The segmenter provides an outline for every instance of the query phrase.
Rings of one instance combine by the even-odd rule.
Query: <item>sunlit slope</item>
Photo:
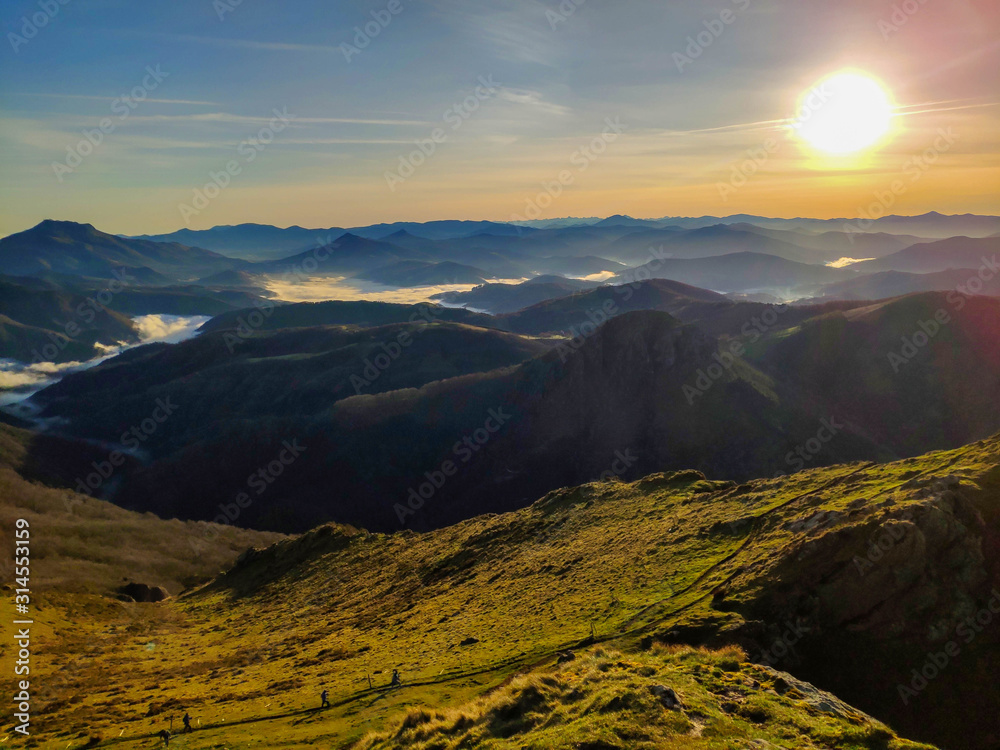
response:
[[[570,662],[541,668],[518,678],[486,697],[451,710],[411,709],[390,731],[365,737],[358,750],[422,750],[476,747],[516,750],[523,748],[581,748],[588,750],[642,750],[732,748],[876,748],[896,750],[932,747],[900,739],[884,725],[832,696],[783,672],[746,662],[746,655],[736,647],[718,651],[656,646],[651,651],[626,654],[601,647],[586,649]]]
[[[421,706],[443,711],[474,700],[518,671],[551,665],[558,653],[591,641],[612,643],[638,662],[657,661],[656,670],[674,668],[662,654],[642,655],[654,641],[717,646],[735,642],[760,661],[794,624],[801,633],[775,666],[818,682],[836,680],[816,665],[833,664],[868,712],[908,735],[935,742],[966,735],[967,746],[987,748],[995,726],[996,688],[977,677],[996,666],[996,633],[981,635],[947,674],[903,707],[894,688],[969,615],[984,607],[997,580],[1000,438],[888,465],[842,465],[739,485],[707,481],[695,472],[651,476],[632,484],[606,483],[556,491],[527,508],[504,515],[482,516],[436,532],[380,535],[330,525],[243,557],[233,570],[193,595],[162,605],[81,608],[75,600],[54,598],[45,615],[53,628],[41,644],[49,652],[87,657],[87,678],[53,699],[38,727],[46,737],[79,746],[81,731],[112,738],[146,737],[189,711],[201,727],[178,747],[248,746],[293,747],[320,741],[342,744],[374,729],[393,729],[403,708]],[[862,576],[854,559],[868,559],[882,529],[901,526],[896,546]],[[817,747],[892,747],[884,736],[822,744],[818,728],[808,735]],[[804,747],[773,726],[760,736],[780,747]],[[688,671],[677,690],[697,694],[708,688]],[[89,641],[70,626],[114,635],[112,640]],[[763,724],[786,724],[779,705],[773,704]],[[401,671],[404,689],[386,692],[392,669]],[[333,708],[315,713],[323,688],[329,689]],[[742,666],[734,679],[760,679]],[[880,662],[871,655],[888,643],[892,647]],[[700,747],[745,747],[721,742]]]

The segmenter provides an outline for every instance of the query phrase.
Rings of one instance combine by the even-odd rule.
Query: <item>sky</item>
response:
[[[623,214],[642,217],[756,214],[773,216],[856,217],[872,213],[1000,213],[1000,5],[993,0],[786,0],[723,0],[708,3],[635,0],[380,0],[357,2],[306,0],[6,0],[0,13],[5,38],[0,55],[0,235],[20,231],[48,218],[88,222],[107,232],[138,234],[248,222],[319,227],[444,219],[506,220]],[[807,93],[829,74],[849,68],[873,78],[889,93],[894,107],[890,131],[868,150],[842,158],[817,153],[789,130]]]

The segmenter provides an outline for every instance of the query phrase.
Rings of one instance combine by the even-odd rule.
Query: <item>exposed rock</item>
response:
[[[877,720],[842,701],[834,695],[822,690],[807,682],[799,680],[790,674],[767,666],[760,666],[775,679],[775,686],[781,684],[784,689],[778,692],[782,694],[795,691],[795,698],[808,704],[819,711],[855,722],[859,721],[877,724]]]
[[[947,631],[976,609],[976,601],[988,579],[982,547],[985,525],[982,516],[964,495],[955,477],[911,479],[919,504],[875,505],[871,516],[856,523],[831,526],[843,516],[823,510],[788,525],[795,532],[813,529],[814,533],[793,547],[773,572],[788,584],[771,590],[755,609],[770,621],[782,621],[806,616],[817,635],[824,628],[845,628],[881,637],[897,637],[903,630],[920,637],[931,620]]]
[[[831,511],[821,510],[804,519],[799,519],[792,522],[787,525],[788,529],[795,533],[827,528],[836,524],[839,520],[843,518],[844,514],[836,511]]]
[[[151,603],[163,601],[170,597],[169,592],[161,586],[151,586],[147,584],[131,582],[119,588],[119,593],[125,597],[129,597],[136,602]]]
[[[673,689],[662,685],[654,685],[649,688],[651,693],[658,698],[663,706],[670,710],[679,710],[682,706],[682,702]]]

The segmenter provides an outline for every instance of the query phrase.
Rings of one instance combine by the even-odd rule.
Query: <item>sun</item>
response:
[[[874,78],[864,73],[855,71],[841,71],[828,76],[802,94],[799,100],[797,113],[791,127],[800,139],[817,151],[832,155],[847,155],[856,153],[872,146],[885,136],[890,129],[893,112],[892,100],[884,86]]]

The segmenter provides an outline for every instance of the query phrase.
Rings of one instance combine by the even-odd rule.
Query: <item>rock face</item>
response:
[[[998,544],[996,490],[954,475],[917,477],[863,503],[853,502],[841,510],[807,510],[785,526],[800,536],[768,565],[753,588],[724,590],[726,606],[746,618],[738,630],[752,659],[771,666],[779,666],[876,716],[915,739],[974,750],[998,748],[995,706],[1000,693],[992,682],[1000,634],[995,616],[1000,599],[995,567]]]
[[[776,685],[780,685],[781,695],[794,691],[793,697],[807,704],[817,711],[857,722],[877,723],[877,720],[846,703],[837,697],[789,674],[770,667],[762,667],[775,679]]]
[[[131,599],[136,602],[151,603],[163,601],[170,597],[169,592],[164,588],[160,586],[151,586],[147,584],[131,582],[119,589],[120,594]]]
[[[882,505],[859,525],[844,524],[845,514],[820,512],[797,524],[797,531],[809,531],[797,548],[790,551],[781,567],[781,578],[792,585],[775,587],[754,609],[778,621],[805,619],[814,633],[844,629],[880,639],[911,636],[933,642],[976,612],[989,579],[982,548],[986,531],[983,518],[955,477],[933,477],[920,480],[911,490],[916,490],[917,505]]]

